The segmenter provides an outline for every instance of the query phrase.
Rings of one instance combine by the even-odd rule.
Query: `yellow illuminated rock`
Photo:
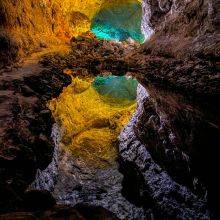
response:
[[[0,0],[0,37],[5,40],[2,42],[10,42],[10,55],[7,60],[14,60],[14,58],[26,56],[28,52],[32,52],[40,49],[41,48],[49,47],[63,44],[70,41],[71,37],[80,35],[90,30],[92,21],[99,11],[104,8],[109,8],[113,6],[118,7],[122,4],[139,1],[137,0],[60,0],[21,0],[17,1],[5,0]],[[6,53],[3,49],[0,53],[3,57]]]
[[[106,0],[73,0],[75,1],[67,0],[62,0],[64,1],[57,0],[53,0],[53,2],[60,3],[63,10],[65,14],[68,14],[70,12],[76,11],[81,13],[85,15],[91,20],[94,16],[100,9],[104,7],[107,8],[117,5],[124,4],[140,2],[141,4],[142,0],[110,0],[112,1]]]
[[[123,127],[129,120],[136,107],[135,101],[127,100],[128,101],[112,98],[108,98],[99,94],[91,85],[91,81],[77,78],[73,78],[71,85],[64,89],[63,93],[61,94],[59,98],[50,101],[49,106],[52,111],[54,116],[61,127],[62,133],[62,141],[64,149],[70,151],[75,156],[83,158],[86,162],[95,166],[102,167],[112,163],[116,159],[117,153],[117,149],[116,144],[118,135]]]

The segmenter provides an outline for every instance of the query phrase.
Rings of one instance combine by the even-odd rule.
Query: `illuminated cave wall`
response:
[[[62,1],[48,0],[20,0],[16,1],[6,0],[0,0],[0,67],[2,62],[3,64],[13,62],[17,59],[24,56],[31,52],[35,51],[43,47],[50,47],[53,45],[59,45],[63,42],[69,41],[71,35],[71,29],[64,15],[62,7],[60,3]]]
[[[144,41],[144,37],[141,31],[141,22],[142,10],[140,2],[134,1],[128,1],[126,2],[118,2],[115,4],[105,4],[100,10],[94,17],[92,21],[91,27],[91,31],[98,37],[103,39],[116,40],[122,41],[130,38],[137,41],[142,42]]]
[[[99,37],[109,39],[123,40],[130,37],[136,40],[141,41],[143,37],[140,32],[141,20],[141,0],[85,0],[21,0],[17,1],[5,0],[0,0],[0,63],[7,63],[8,60],[14,61],[18,57],[24,56],[24,55],[39,48],[56,44],[60,44],[67,41],[73,36],[77,36],[87,31],[91,30]]]
[[[141,1],[139,0],[96,0],[92,1],[84,0],[76,0],[74,1],[64,0],[61,4],[65,15],[68,19],[72,28],[72,32],[75,36],[79,35],[84,32],[91,30],[97,37],[105,39],[114,40],[125,40],[129,38],[129,37],[137,41],[143,41],[144,37],[141,32],[141,18],[142,14]]]

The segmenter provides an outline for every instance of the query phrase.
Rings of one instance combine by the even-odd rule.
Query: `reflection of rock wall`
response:
[[[56,145],[52,161],[44,171],[38,170],[35,181],[30,187],[31,189],[45,190],[49,190],[59,204],[74,206],[81,203],[85,203],[89,205],[100,206],[105,208],[109,211],[113,212],[118,218],[131,220],[135,219],[146,220],[145,211],[141,208],[137,207],[124,198],[121,193],[123,175],[118,170],[118,166],[116,162],[107,167],[99,169],[96,167],[90,165],[87,161],[82,158],[72,154],[61,148],[60,143],[60,135],[58,127],[55,125],[53,129],[53,137]],[[104,215],[101,219],[105,219]]]
[[[164,128],[166,121],[165,115],[157,109],[154,113],[154,107],[148,106],[151,104],[149,95],[143,86],[139,86],[138,91],[138,107],[130,122],[125,127],[121,133],[119,139],[120,142],[119,151],[121,162],[121,171],[124,175],[123,191],[123,195],[135,204],[138,204],[146,209],[152,208],[154,216],[159,219],[208,219],[209,215],[207,208],[206,201],[193,194],[191,191],[184,186],[175,182],[166,170],[166,166],[162,165],[163,166],[157,165],[163,162],[162,153],[160,160],[154,160],[154,154],[150,151],[149,147],[155,148],[156,154],[159,154],[160,148],[165,151],[167,150],[168,155],[175,153],[175,149],[170,150],[165,148],[161,143],[168,144],[173,142],[175,137],[171,128],[170,129]],[[178,164],[181,160],[181,154],[175,154],[176,160],[172,166],[176,166],[184,170],[184,164]],[[178,170],[179,175],[183,175],[182,170]],[[155,143],[161,138],[161,142],[160,144]],[[166,131],[168,136],[169,140],[166,139]],[[137,189],[134,188],[136,185]]]
[[[60,97],[51,101],[50,106],[54,117],[60,125],[63,132],[62,137],[62,141],[63,147],[74,155],[84,159],[89,164],[99,167],[107,166],[116,160],[117,152],[115,143],[122,127],[128,122],[135,108],[135,100],[123,99],[101,95],[94,89],[90,82],[76,78],[73,78],[72,84],[66,88],[64,90]],[[117,88],[112,88],[113,90]]]
[[[79,203],[85,203],[90,205],[101,206],[114,213],[118,218],[131,220],[136,219],[145,220],[147,215],[142,207],[138,207],[126,200],[121,193],[123,176],[119,171],[116,159],[117,155],[116,144],[117,137],[123,125],[126,124],[135,108],[134,100],[127,100],[127,92],[125,84],[131,85],[131,78],[126,83],[126,78],[119,77],[118,87],[121,83],[124,90],[119,90],[126,95],[124,99],[113,96],[107,98],[103,95],[99,95],[88,82],[74,78],[72,84],[67,88],[64,91],[58,99],[51,101],[51,106],[56,119],[60,124],[63,130],[61,133],[56,125],[53,129],[53,137],[55,144],[55,148],[52,162],[49,165],[44,171],[38,170],[35,181],[30,188],[42,190],[50,190],[54,197],[58,203],[73,206]],[[136,94],[137,81],[131,89]],[[118,88],[111,88],[116,91]],[[61,134],[64,135],[61,139]],[[114,83],[117,78],[115,77]]]

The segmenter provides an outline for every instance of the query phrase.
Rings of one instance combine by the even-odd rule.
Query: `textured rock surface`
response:
[[[123,176],[118,170],[118,165],[116,162],[110,166],[105,168],[98,168],[88,164],[87,160],[69,153],[60,149],[60,133],[58,128],[56,125],[53,130],[54,139],[56,144],[53,159],[50,165],[43,171],[38,170],[35,180],[30,187],[31,188],[42,190],[50,190],[58,203],[73,206],[80,203],[102,207],[112,212],[120,219],[146,219],[146,212],[141,208],[139,208],[127,201],[121,194]]]
[[[165,218],[190,219],[209,219],[209,213],[207,207],[206,201],[194,195],[187,187],[180,185],[173,180],[166,171],[155,162],[149,152],[146,148],[146,144],[152,140],[150,138],[143,140],[139,139],[140,132],[141,133],[147,132],[142,127],[138,127],[138,125],[143,118],[148,118],[148,122],[152,121],[153,116],[148,117],[145,113],[149,114],[144,105],[149,102],[149,95],[143,86],[139,86],[138,93],[138,106],[136,112],[129,123],[122,132],[119,138],[120,143],[119,147],[119,151],[121,162],[121,170],[124,175],[125,182],[124,183],[125,190],[124,191],[124,196],[130,198],[135,203],[139,202],[142,206],[146,208],[146,204],[154,210],[154,214],[156,218],[160,218],[167,219]],[[139,182],[142,178],[142,184],[140,181],[136,194],[131,195],[130,190],[134,187],[131,182],[132,178],[135,184],[135,175],[139,175]],[[163,120],[161,120],[159,129],[163,129]],[[169,135],[171,142],[173,137],[173,136],[171,129]],[[132,170],[133,168],[134,177],[127,178],[128,175],[132,175]],[[127,170],[129,166],[131,170]]]
[[[191,60],[187,58],[180,59],[154,54],[154,49],[144,52],[148,45],[143,46],[130,56],[128,51],[123,51],[123,47],[117,44],[108,43],[96,40],[93,41],[91,37],[84,36],[83,38],[77,39],[73,39],[73,51],[67,59],[56,59],[49,64],[58,68],[70,68],[74,71],[90,74],[95,74],[107,71],[118,73],[132,72],[147,89],[150,97],[142,104],[144,114],[141,114],[135,122],[135,135],[161,169],[166,171],[167,178],[175,182],[174,186],[178,185],[187,190],[187,192],[195,198],[206,201],[206,191],[208,188],[208,200],[211,208],[216,210],[215,205],[214,198],[218,189],[218,182],[216,179],[216,169],[218,162],[216,153],[219,143],[218,114],[218,109],[213,105],[219,101],[218,76],[218,71],[211,66],[213,61],[215,64],[215,59],[209,62],[199,59]],[[127,196],[130,201],[135,200],[134,204],[140,204],[140,200],[145,202],[148,210],[148,202],[134,192]],[[135,187],[138,188],[144,186],[143,179],[137,175],[137,179],[131,178]],[[125,163],[123,171],[128,170],[132,173],[133,167],[132,163]],[[75,48],[81,48],[84,52],[82,57]],[[188,205],[181,207],[177,208],[181,214]],[[204,204],[200,211],[205,213],[207,209]],[[194,210],[192,215],[199,218],[195,212],[196,204],[192,209]],[[115,51],[120,51],[125,58],[119,56]],[[213,147],[212,151],[207,150],[211,142]],[[77,65],[77,59],[81,59],[80,65]],[[94,67],[91,63],[96,63],[100,65]],[[141,170],[135,166],[138,174]],[[176,215],[168,211],[167,211],[168,215]],[[125,191],[130,191],[130,188],[127,189],[125,184]],[[104,54],[108,47],[108,54]],[[152,195],[146,198],[152,199]],[[185,83],[178,81],[182,79]],[[99,49],[95,50],[98,44]],[[135,189],[140,193],[139,189]]]
[[[18,209],[22,206],[23,192],[33,180],[37,168],[45,169],[52,158],[53,146],[51,135],[51,131],[53,120],[50,110],[46,106],[47,100],[60,94],[64,86],[67,86],[71,81],[70,77],[57,70],[45,70],[38,62],[39,57],[32,57],[24,63],[22,68],[14,69],[11,71],[3,71],[0,76],[0,180],[0,212],[5,212]]]
[[[149,94],[149,100],[143,104],[143,109],[144,113],[137,122],[135,126],[135,131],[137,136],[148,150],[153,158],[163,169],[167,170],[168,174],[180,184],[184,185],[191,189],[196,194],[201,196],[205,194],[204,184],[208,191],[208,200],[211,209],[218,213],[218,206],[215,202],[219,193],[219,183],[216,177],[219,164],[217,151],[220,143],[219,116],[220,77],[219,70],[219,54],[220,48],[219,39],[219,1],[149,1],[144,1],[145,11],[143,27],[147,34],[149,25],[155,32],[147,42],[134,53],[126,58],[129,70],[134,72],[142,83],[146,87]],[[151,12],[149,16],[148,11]]]
[[[72,84],[65,88],[59,98],[51,100],[49,103],[50,108],[56,121],[61,128],[62,134],[62,140],[61,140],[64,150],[69,151],[76,157],[82,158],[87,162],[87,166],[106,167],[114,161],[117,156],[117,151],[116,147],[117,137],[123,127],[129,120],[136,107],[135,102],[135,97],[131,100],[127,93],[126,86],[131,80],[120,81],[120,76],[113,81],[105,80],[106,84],[103,88],[103,92],[112,92],[112,94],[102,94],[96,91],[91,81],[85,78],[72,78]],[[117,85],[121,84],[121,88],[120,93],[117,98],[118,88],[113,86],[115,82]],[[124,99],[119,96],[124,94]],[[134,90],[134,94],[136,97],[136,90]],[[111,83],[111,88],[107,85]]]
[[[64,162],[56,194],[58,196],[60,190],[71,198],[59,198],[64,202],[73,201],[76,197],[80,200],[90,201],[94,199],[94,203],[103,205],[115,212],[121,219],[132,213],[135,217],[136,210],[142,217],[144,210],[153,210],[153,214],[156,218],[205,219],[210,218],[206,204],[206,195],[211,213],[211,217],[218,215],[219,209],[218,205],[219,183],[218,173],[219,161],[217,149],[220,145],[219,134],[219,90],[219,10],[220,6],[218,0],[191,0],[187,1],[171,0],[145,0],[143,6],[144,13],[142,27],[146,37],[151,36],[147,42],[133,53],[128,55],[131,49],[135,49],[135,45],[100,42],[92,38],[84,37],[72,40],[73,52],[65,59],[61,56],[49,57],[52,69],[39,75],[39,68],[37,73],[27,66],[24,76],[18,70],[12,74],[8,73],[9,69],[0,72],[5,76],[0,80],[1,96],[0,100],[1,110],[0,125],[1,137],[0,162],[1,166],[0,175],[1,202],[0,207],[4,212],[16,209],[20,209],[19,205],[23,203],[23,192],[33,178],[37,168],[45,168],[52,156],[52,151],[50,134],[52,123],[52,118],[45,105],[45,101],[61,92],[61,88],[70,81],[62,75],[64,69],[69,68],[73,70],[78,74],[96,74],[111,71],[115,74],[123,74],[131,71],[147,89],[149,97],[140,97],[140,107],[134,117],[122,133],[120,149],[121,158],[120,170],[124,175],[124,180],[116,167],[106,174],[113,174],[117,177],[115,183],[117,187],[111,192],[113,185],[109,184],[107,191],[100,196],[99,190],[91,194],[90,181],[99,188],[103,183],[103,177],[106,173],[98,174],[97,182],[93,181],[94,171],[87,167],[82,168],[86,174],[77,171],[77,161],[69,159],[69,156],[62,155],[62,159],[75,167],[70,169]],[[16,1],[14,7],[11,1],[0,1],[1,30],[1,59],[6,62],[5,58],[14,59],[18,56],[20,46],[16,31],[12,26],[17,28],[34,32],[36,24],[31,20],[26,23],[27,10],[32,5],[20,4],[27,1]],[[73,193],[69,183],[77,185],[77,181],[69,181],[69,176],[64,173],[65,169],[73,170],[80,180],[88,177],[83,190],[78,189]],[[68,5],[63,11],[67,13],[75,10],[73,6],[80,6],[81,15],[86,21],[96,10],[89,10],[92,14],[82,13],[89,6],[79,1],[71,1],[72,6]],[[30,10],[35,11],[44,18],[48,10],[50,21],[52,11],[46,7],[49,1],[37,1],[36,5],[43,3],[40,7]],[[23,31],[18,33],[21,39],[22,49],[33,43]],[[12,15],[15,8],[20,10],[20,15],[9,19],[6,14]],[[122,200],[126,208],[122,211],[118,207]],[[111,200],[117,205],[109,208],[107,203]],[[62,190],[62,179],[68,187]],[[54,181],[50,181],[48,189],[53,188]],[[44,41],[37,41],[43,47],[47,46]],[[49,36],[53,29],[49,21]],[[97,4],[97,10],[101,5],[94,1],[90,4]],[[120,198],[115,199],[116,195],[121,190]],[[40,23],[48,23],[43,18]],[[12,8],[5,6],[7,2]],[[53,163],[56,169],[56,160]],[[44,186],[48,183],[42,182]],[[62,3],[67,4],[68,0]],[[38,13],[39,8],[43,9]]]
[[[11,61],[14,62],[19,58],[23,57],[29,53],[52,45],[59,44],[66,41],[70,36],[71,28],[69,28],[69,24],[64,16],[63,8],[61,6],[59,1],[37,0],[30,0],[32,1],[24,0],[15,1],[5,0],[1,0],[0,3],[0,67],[6,64]]]
[[[121,4],[124,5],[132,3],[136,3],[140,5],[141,0],[115,0],[111,1],[105,0],[73,0],[75,1],[67,0],[20,0],[16,1],[6,0],[0,0],[0,67],[1,67],[7,64],[11,64],[30,53],[52,45],[58,45],[62,43],[68,43],[70,38],[73,36],[77,36],[90,30],[93,17],[98,13],[100,9],[109,9],[114,18],[122,13],[114,15],[118,11],[114,12],[111,8],[113,7],[118,8]],[[141,35],[139,25],[131,15],[130,21],[125,24],[118,22],[117,25],[122,25],[124,30],[133,27],[138,30],[136,31]],[[138,23],[140,23],[140,9],[138,14],[136,13],[138,17]],[[123,10],[124,16],[126,16],[126,10]]]

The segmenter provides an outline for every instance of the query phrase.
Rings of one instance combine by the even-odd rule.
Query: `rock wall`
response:
[[[54,1],[44,0],[39,1],[37,0],[33,0],[29,1],[25,0],[13,1],[6,0],[1,0],[0,3],[0,62],[4,64],[10,61],[14,61],[18,58],[28,54],[30,52],[36,50],[40,48],[49,46],[53,44],[57,44],[66,41],[70,36],[70,31],[68,23],[67,23],[63,14],[63,9],[59,3]]]
[[[175,137],[171,129],[164,128],[166,117],[157,118],[157,125],[154,124],[156,116],[153,114],[154,108],[146,108],[151,103],[149,94],[143,86],[139,86],[138,91],[138,107],[130,122],[126,125],[119,138],[120,143],[119,148],[121,171],[124,175],[124,190],[122,190],[123,195],[129,200],[147,209],[151,208],[153,211],[154,218],[159,219],[209,219],[209,214],[205,199],[195,195],[186,187],[176,182],[167,170],[166,166],[160,165],[164,158],[159,158],[159,160],[154,160],[154,155],[158,156],[160,149],[156,148],[161,148],[167,151],[164,146],[156,143],[164,133],[164,139],[167,133],[170,142],[174,141]],[[180,169],[182,170],[177,170],[176,175],[184,175],[185,169],[184,163],[180,164],[182,158],[187,155],[181,155],[182,152],[179,152],[179,156],[174,150],[169,150],[173,152],[167,152],[167,159],[171,158],[173,169]],[[175,153],[174,157],[177,156],[175,161],[172,161],[171,153]],[[155,151],[153,155],[149,149],[151,146]],[[167,140],[163,139],[164,145]],[[151,125],[155,125],[155,127],[148,126]],[[154,134],[159,136],[155,138]],[[135,183],[136,180],[140,183]]]
[[[59,0],[20,0],[18,1],[2,0],[0,2],[0,65],[12,62],[26,55],[31,52],[56,44],[62,44],[69,41],[70,37],[89,30],[90,26],[90,20],[99,8],[102,2],[102,0],[93,1],[91,4],[88,0],[78,1],[80,0],[74,1],[67,0],[63,1]]]
[[[217,149],[220,143],[219,116],[219,99],[220,91],[219,84],[220,80],[219,67],[219,51],[220,47],[219,40],[219,1],[198,1],[194,0],[188,1],[151,1],[145,0],[143,9],[144,13],[143,26],[144,34],[149,36],[149,28],[154,30],[155,34],[151,34],[149,40],[139,49],[126,58],[126,62],[128,67],[146,88],[149,94],[149,98],[143,101],[142,106],[143,108],[136,121],[131,125],[138,140],[148,151],[156,163],[177,183],[188,188],[192,192],[201,198],[205,198],[207,190],[209,208],[218,216],[218,206],[215,202],[219,191],[219,183],[217,179],[217,167],[219,166]],[[140,153],[134,149],[132,153],[136,155],[136,161]],[[129,142],[125,148],[130,149],[134,144]],[[131,159],[125,159],[122,153],[125,163]],[[146,179],[146,186],[148,187],[148,182]]]
[[[35,66],[26,65],[28,67],[13,72],[7,76],[1,76],[0,87],[0,180],[0,213],[21,210],[23,206],[24,192],[33,180],[35,176],[37,169],[45,169],[52,158],[53,150],[53,144],[51,136],[52,126],[54,122],[51,113],[47,107],[47,101],[59,95],[62,91],[63,87],[71,83],[71,77],[62,73],[62,71],[54,70],[44,70]],[[23,70],[23,75],[21,74]]]
[[[145,97],[140,90],[139,107],[135,115],[120,136],[121,171],[124,175],[124,187],[121,192],[128,200],[134,204],[155,210],[160,220],[162,216],[184,219],[207,219],[214,216],[218,216],[218,203],[219,183],[218,172],[219,162],[217,149],[220,145],[219,134],[219,91],[219,10],[220,6],[218,0],[190,0],[186,1],[174,0],[144,0],[142,30],[149,39],[143,46],[124,59],[115,58],[115,56],[105,57],[102,61],[102,65],[93,57],[86,60],[92,72],[104,66],[109,72],[113,66],[117,73],[120,68],[121,72],[132,72],[146,89],[149,96]],[[70,78],[64,75],[61,67],[34,75],[29,75],[19,78],[19,74],[14,78],[7,77],[0,82],[1,94],[0,100],[1,108],[1,137],[0,141],[1,147],[0,161],[1,189],[0,211],[10,211],[16,209],[21,202],[23,192],[33,179],[37,168],[45,169],[52,156],[51,141],[50,137],[52,122],[51,116],[45,105],[46,101],[60,94],[62,88],[70,82]],[[24,53],[40,46],[45,47],[45,39],[52,42],[69,36],[69,24],[64,20],[80,5],[84,10],[87,2],[71,1],[73,6],[68,5],[67,1],[60,2],[56,1],[0,1],[0,41],[1,49],[0,58],[5,63],[9,60],[13,60]],[[81,9],[81,16],[89,20],[93,15],[83,13]],[[206,199],[207,199],[211,215],[206,206]],[[94,2],[99,10],[100,3]]]
[[[51,47],[51,45],[62,44],[67,43],[72,36],[77,36],[85,32],[90,30],[90,26],[93,18],[99,11],[102,7],[107,9],[122,4],[141,2],[141,0],[113,0],[115,1],[99,0],[92,1],[86,0],[77,0],[73,1],[69,0],[22,0],[16,1],[4,0],[0,0],[0,67],[4,66],[7,64],[13,63],[22,57],[34,51],[47,47]]]

